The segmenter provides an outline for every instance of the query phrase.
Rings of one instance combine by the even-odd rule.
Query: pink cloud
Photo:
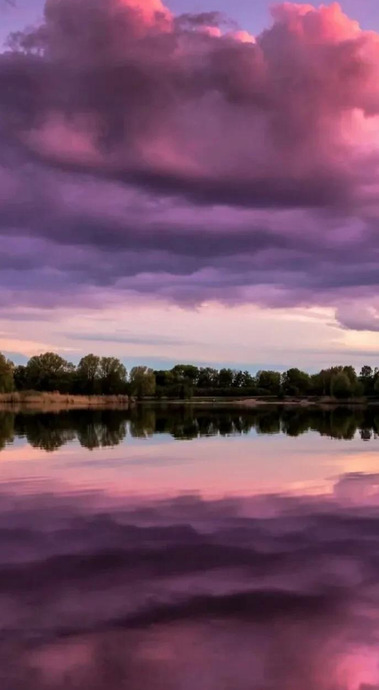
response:
[[[285,2],[273,6],[271,11],[274,21],[282,23],[289,28],[292,33],[296,34],[304,40],[311,42],[320,42],[324,43],[328,41],[339,43],[344,40],[355,39],[362,33],[358,22],[351,19],[342,11],[341,6],[338,2],[333,2],[329,5],[322,5],[318,8],[308,4],[298,4],[289,2]]]
[[[0,199],[0,232],[44,241],[44,251],[29,253],[29,268],[7,270],[4,280],[20,294],[36,277],[53,302],[65,283],[68,300],[73,289],[79,295],[95,287],[101,295],[116,288],[191,304],[211,299],[232,303],[251,301],[272,306],[325,304],[339,307],[351,299],[371,299],[378,286],[376,266],[379,249],[376,230],[378,219],[379,34],[365,31],[335,3],[317,8],[285,2],[272,8],[272,26],[254,38],[215,12],[174,17],[159,0],[148,3],[131,0],[47,0],[43,25],[12,37],[13,49],[0,56],[1,174],[11,192]],[[9,263],[6,240],[3,261]],[[67,265],[66,252],[72,256],[71,267]]]
[[[95,125],[95,143],[100,153],[98,163],[77,155],[77,147],[71,165],[94,169],[103,174],[122,176],[150,187],[162,186],[166,191],[220,200],[229,188],[232,203],[263,204],[315,205],[337,203],[341,194],[359,190],[354,149],[344,138],[344,131],[357,109],[370,116],[378,111],[379,95],[376,87],[379,43],[375,34],[364,32],[344,15],[337,4],[318,9],[286,3],[273,9],[274,25],[255,40],[231,41],[238,33],[223,33],[219,25],[201,24],[195,32],[179,28],[158,5],[143,5],[143,11],[134,3],[106,0],[66,0],[62,3],[50,0],[46,8],[46,25],[18,40],[25,47],[37,45],[46,57],[44,69],[53,70],[62,89],[61,118],[87,118]],[[29,141],[32,150],[53,159],[56,164],[67,163],[70,148],[64,155],[51,150],[50,118],[59,116],[56,100],[56,82],[46,82],[41,73],[42,94],[29,113],[33,134]],[[42,64],[34,65],[37,80]],[[36,138],[36,123],[41,135]]]

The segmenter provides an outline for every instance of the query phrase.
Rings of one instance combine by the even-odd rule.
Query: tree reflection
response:
[[[74,440],[76,437],[75,429],[68,422],[65,414],[60,415],[52,413],[47,413],[43,414],[34,414],[16,415],[15,422],[15,430],[17,435],[25,437],[32,447],[41,448],[48,452],[52,452],[60,448],[67,443]]]
[[[105,447],[113,447],[119,445],[125,437],[127,433],[127,421],[123,412],[107,410],[96,411],[89,415],[86,411],[81,411],[81,418],[77,433],[77,437],[80,445],[90,450]]]
[[[145,407],[144,405],[139,405],[134,408],[133,412],[129,417],[129,427],[131,436],[135,438],[149,438],[155,433],[157,433],[156,428],[156,416],[154,408]]]
[[[253,409],[183,405],[142,405],[126,410],[80,410],[57,413],[18,413],[0,412],[0,451],[16,437],[25,437],[30,445],[51,452],[74,440],[89,450],[118,445],[127,437],[141,439],[164,433],[180,441],[218,435],[223,437],[246,434],[252,431],[261,435],[282,433],[288,436],[295,437],[312,431],[330,438],[350,440],[358,435],[364,441],[376,440],[379,435],[379,408],[369,407],[364,409],[341,407],[327,409],[291,407],[265,407]]]
[[[0,412],[0,451],[8,444],[6,443],[11,443],[14,439],[15,432],[14,427],[14,416],[12,413],[4,412]]]
[[[26,437],[31,446],[41,448],[48,452],[56,450],[71,441],[76,440],[84,447],[90,450],[101,447],[105,447],[118,445],[126,436],[127,420],[122,412],[109,410],[99,411],[80,410],[57,413],[23,414],[13,415],[16,435]]]

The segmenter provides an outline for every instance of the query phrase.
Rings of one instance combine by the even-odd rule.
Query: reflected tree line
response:
[[[330,438],[350,440],[359,432],[363,441],[379,437],[379,408],[354,409],[341,407],[331,409],[307,408],[264,407],[252,410],[226,408],[181,406],[148,406],[142,405],[129,410],[79,410],[56,413],[22,413],[0,412],[0,450],[17,438],[26,438],[30,445],[48,451],[54,451],[73,441],[90,450],[98,448],[117,446],[126,438],[148,438],[158,434],[166,434],[178,440],[188,440],[215,435],[226,436],[247,434],[253,430],[258,434],[283,434],[294,437],[313,431]]]

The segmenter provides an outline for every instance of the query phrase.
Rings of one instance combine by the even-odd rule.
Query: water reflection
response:
[[[260,408],[255,410],[182,406],[159,406],[151,407],[144,405],[129,411],[101,410],[97,411],[85,410],[39,414],[31,413],[25,414],[6,412],[0,412],[0,449],[18,437],[25,437],[30,445],[49,451],[55,450],[76,439],[82,447],[92,449],[119,445],[129,435],[134,438],[146,438],[159,434],[167,434],[176,439],[189,440],[203,437],[247,434],[254,430],[257,434],[283,434],[294,437],[313,431],[330,438],[352,440],[359,431],[362,440],[367,441],[377,438],[379,431],[379,408],[374,407],[362,409],[346,408],[319,409],[315,408]]]
[[[0,688],[6,690],[343,690],[379,690],[379,470],[375,442],[379,419],[376,409],[240,409],[142,406],[130,411],[79,411],[56,414],[1,414],[0,419],[0,644]],[[175,439],[197,439],[192,443],[176,443]]]
[[[375,490],[370,504],[350,502],[340,496],[290,499],[282,496],[204,502],[194,496],[140,505],[100,502],[97,496],[22,496],[2,492],[0,503],[0,599],[0,682],[4,690],[77,690],[84,687],[93,690],[199,690],[305,690],[376,690],[379,679],[377,648],[379,640],[379,541],[378,478],[374,477]],[[338,482],[359,483],[359,478],[349,477]]]

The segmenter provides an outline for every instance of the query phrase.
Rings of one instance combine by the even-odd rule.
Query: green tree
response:
[[[281,376],[279,372],[267,370],[257,372],[257,385],[260,393],[265,393],[271,395],[279,395],[281,391]]]
[[[193,365],[182,365],[176,365],[171,371],[172,376],[177,380],[188,380],[193,387],[197,386],[199,378],[200,372],[199,368]]]
[[[234,378],[235,378],[235,374],[232,369],[231,369],[224,368],[219,371],[218,382],[218,386],[225,389],[234,387],[233,386]]]
[[[311,392],[316,395],[325,396],[330,394],[330,387],[332,375],[330,370],[321,370],[320,372],[312,376],[311,377]]]
[[[100,357],[96,356],[92,354],[88,354],[80,360],[76,372],[76,376],[79,392],[89,395],[98,394],[100,391],[101,384],[100,379]]]
[[[347,376],[352,386],[354,387],[358,379],[355,368],[352,366],[343,366],[342,369],[343,373]]]
[[[331,381],[331,395],[337,398],[347,398],[351,397],[353,390],[353,386],[347,374],[343,371],[338,371],[333,377]]]
[[[371,366],[367,365],[364,365],[361,370],[360,374],[360,378],[363,379],[370,379],[373,377],[374,373],[374,372]]]
[[[375,377],[375,373],[371,366],[366,365],[362,367],[359,377],[359,380],[361,384],[365,395],[371,395],[374,391]]]
[[[242,387],[247,388],[254,388],[256,385],[256,381],[254,377],[248,371],[244,371],[242,375]]]
[[[6,359],[4,355],[0,353],[0,393],[5,393],[13,391],[14,387],[14,366],[11,361]]]
[[[27,388],[42,391],[54,391],[67,392],[72,388],[73,375],[75,370],[73,365],[56,353],[49,352],[32,357],[27,364],[25,374],[25,383]]]
[[[233,387],[238,388],[242,388],[243,386],[244,379],[244,375],[242,371],[235,370],[234,372],[233,370],[233,381],[232,383]]]
[[[27,389],[27,370],[25,365],[19,365],[14,367],[13,376],[14,374],[14,386],[17,391],[21,391]]]
[[[283,391],[285,395],[291,395],[298,396],[305,395],[309,392],[310,386],[310,376],[306,373],[302,371],[297,368],[291,368],[283,374],[282,379],[282,385]]]
[[[153,372],[155,377],[156,383],[156,394],[158,398],[167,397],[171,397],[175,395],[174,386],[174,379],[171,371],[163,370],[158,370]]]
[[[335,384],[335,380],[337,377],[337,388],[339,384],[338,381],[343,379],[339,378],[341,374],[346,377],[348,381],[351,394],[359,395],[361,391],[361,387],[354,367],[350,366],[336,366],[321,371],[317,374],[311,377],[311,385],[312,393],[319,395],[335,395],[334,388]]]
[[[171,390],[171,394],[180,399],[190,399],[193,395],[194,390],[198,382],[200,373],[198,368],[192,365],[177,365],[171,370],[172,382],[173,385]]]
[[[215,368],[207,367],[205,368],[201,368],[199,372],[198,388],[215,388],[218,384],[218,372]]]
[[[132,368],[130,374],[130,393],[139,399],[154,395],[156,390],[156,378],[153,370],[145,366],[139,366]]]
[[[126,393],[127,383],[127,372],[125,366],[120,361],[120,360],[114,357],[102,357],[99,362],[99,381],[101,393],[107,395],[117,395]]]

